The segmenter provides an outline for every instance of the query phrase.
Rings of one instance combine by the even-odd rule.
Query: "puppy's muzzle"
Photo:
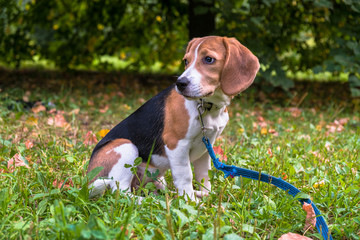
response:
[[[189,79],[188,79],[185,77],[180,77],[182,78],[178,78],[176,82],[176,86],[178,90],[178,91],[183,92],[184,92],[184,91],[189,84],[190,83]]]

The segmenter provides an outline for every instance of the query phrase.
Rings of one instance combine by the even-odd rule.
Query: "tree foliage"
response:
[[[158,61],[164,70],[178,65],[188,38],[189,13],[203,15],[206,10],[216,17],[216,25],[212,34],[235,36],[258,56],[262,65],[259,79],[265,80],[273,86],[278,86],[287,89],[293,86],[293,82],[289,80],[286,73],[311,70],[316,73],[328,71],[336,75],[342,72],[349,73],[349,82],[353,95],[360,95],[360,81],[359,77],[360,67],[360,1],[354,0],[200,0],[190,2],[204,2],[204,7],[198,4],[190,12],[188,0],[138,0],[126,1],[96,0],[92,1],[76,0],[49,1],[43,0],[24,0],[19,2],[14,0],[0,0],[0,61],[19,66],[23,60],[31,60],[35,56],[52,61],[61,68],[71,68],[77,66],[90,66],[94,61],[101,61],[100,66],[106,70],[108,62],[99,60],[100,56],[111,55],[130,62],[129,68],[135,71]]]
[[[360,69],[360,2],[348,0],[295,0],[291,1],[271,0],[251,0],[247,1],[225,0],[219,2],[219,9],[223,9],[219,23],[217,27],[221,34],[231,33],[257,54],[264,65],[261,76],[273,85],[288,88],[293,84],[286,76],[285,72],[289,70],[293,72],[311,69],[315,72],[327,71],[337,74],[345,72],[350,74],[350,84],[360,86],[360,81],[357,74]],[[353,89],[353,94],[360,95],[357,89]]]
[[[92,1],[76,0],[49,1],[45,0],[25,0],[20,4],[13,0],[2,0],[0,14],[1,18],[0,23],[3,34],[0,38],[0,60],[19,65],[22,60],[31,59],[35,55],[54,61],[57,66],[64,68],[81,65],[89,65],[100,56],[107,55],[114,55],[122,59],[128,58],[132,61],[134,70],[142,65],[160,61],[167,64],[174,64],[175,59],[172,54],[182,52],[181,46],[185,45],[187,40],[183,33],[186,26],[186,16],[180,13],[186,11],[186,4],[174,0],[154,1],[128,1],[96,0]]]

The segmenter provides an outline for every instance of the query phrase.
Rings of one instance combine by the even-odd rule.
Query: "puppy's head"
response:
[[[250,51],[234,38],[221,37],[215,36],[208,36],[210,37],[196,38],[189,42],[183,59],[185,64],[185,70],[176,82],[176,89],[179,93],[188,98],[195,99],[206,97],[213,95],[216,89],[219,88],[228,96],[233,96],[239,93],[249,87],[253,81],[260,66],[257,57],[250,52]]]

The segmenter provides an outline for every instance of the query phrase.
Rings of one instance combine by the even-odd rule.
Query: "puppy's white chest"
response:
[[[216,138],[220,136],[226,125],[229,119],[229,116],[227,112],[225,106],[221,109],[217,109],[209,112],[206,112],[203,116],[203,120],[205,128],[205,133],[212,143],[214,142]],[[197,116],[193,122],[193,126],[190,126],[195,130],[194,133],[192,146],[190,149],[190,160],[193,161],[197,159],[203,155],[207,151],[205,146],[202,140],[203,136],[201,129],[200,118]]]

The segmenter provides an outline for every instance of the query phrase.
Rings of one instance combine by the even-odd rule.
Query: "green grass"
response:
[[[136,205],[131,197],[118,193],[107,192],[97,199],[89,199],[87,190],[86,165],[94,145],[87,146],[83,143],[86,133],[92,130],[100,140],[98,132],[102,129],[109,129],[127,116],[160,89],[154,88],[148,89],[140,87],[128,79],[129,84],[124,85],[112,83],[101,84],[81,79],[85,84],[74,86],[65,81],[53,80],[43,84],[36,85],[24,82],[16,87],[3,88],[0,92],[0,214],[0,238],[5,239],[180,239],[277,239],[284,233],[292,232],[303,234],[306,214],[302,209],[300,203],[281,190],[267,184],[242,178],[224,179],[222,173],[212,170],[210,174],[213,188],[209,196],[202,199],[199,203],[187,202],[184,198],[174,196],[172,184],[157,196],[150,194],[153,187],[148,185],[142,191],[146,197],[141,205]],[[284,178],[310,196],[323,214],[335,239],[360,239],[360,126],[358,102],[342,102],[316,97],[316,93],[311,93],[302,100],[292,97],[278,100],[263,96],[261,101],[257,100],[259,93],[251,90],[234,99],[229,110],[231,119],[221,138],[217,140],[216,146],[221,144],[228,158],[228,163]],[[51,108],[61,112],[71,127],[53,127],[46,122],[55,114],[48,112]],[[48,110],[34,113],[18,100],[25,97],[31,101],[41,100]],[[8,167],[7,163],[18,152],[29,167]],[[309,230],[305,235],[314,239],[322,239],[316,230]],[[347,124],[337,125],[333,121],[348,118]],[[340,132],[329,132],[332,126],[339,127]],[[25,142],[33,142],[34,147],[27,149]],[[171,174],[167,173],[167,179],[171,180]],[[288,109],[295,106],[299,109]]]

